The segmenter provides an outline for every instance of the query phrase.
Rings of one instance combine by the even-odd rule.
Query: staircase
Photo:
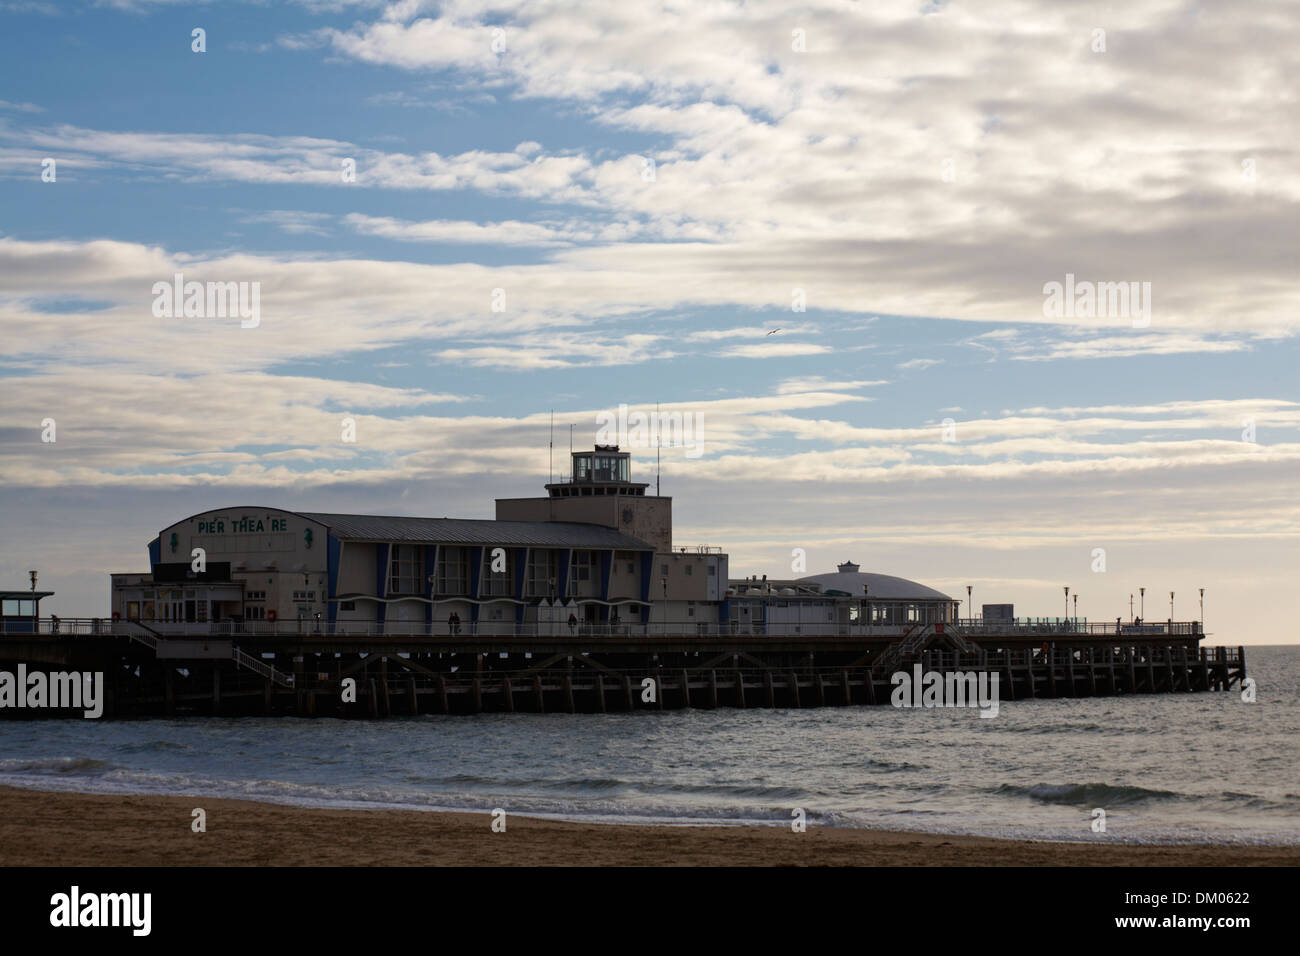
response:
[[[877,677],[882,677],[900,668],[913,663],[919,651],[937,637],[947,638],[964,654],[976,654],[980,649],[971,642],[952,624],[925,624],[916,626],[905,634],[902,640],[889,646],[881,656],[872,664],[872,673]]]
[[[256,673],[269,680],[284,687],[291,688],[295,687],[293,675],[281,672],[257,658],[242,651],[232,644],[230,658],[237,666]],[[167,639],[139,621],[119,621],[114,623],[114,634],[124,635],[148,648],[157,656],[160,643],[166,645]]]
[[[917,625],[918,626],[904,634],[903,639],[887,647],[883,654],[872,665],[873,676],[882,677],[909,662],[927,641],[935,634],[933,624]]]
[[[231,657],[237,665],[253,671],[276,683],[289,688],[295,687],[293,674],[286,674],[277,670],[263,661],[243,652],[237,647],[232,647]]]

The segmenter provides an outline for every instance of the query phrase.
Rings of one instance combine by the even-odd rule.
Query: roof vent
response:
[[[839,573],[857,573],[859,570],[859,565],[852,562],[847,561],[836,566]]]

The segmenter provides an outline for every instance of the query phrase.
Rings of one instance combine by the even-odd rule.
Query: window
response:
[[[343,601],[339,603],[339,611],[355,611],[355,601]]]
[[[661,576],[666,577],[669,573],[669,567],[666,563],[661,565]]]
[[[693,576],[693,566],[689,564],[684,565],[685,574],[688,576]]]
[[[423,592],[422,582],[420,549],[413,545],[392,545],[390,567],[389,594],[415,594]]]
[[[582,550],[573,551],[573,573],[575,581],[585,582],[591,580],[594,564],[595,553],[590,551]]]
[[[266,597],[266,591],[249,591],[245,593],[245,601],[264,601]]]
[[[620,456],[609,456],[599,455],[594,457],[594,466],[592,476],[594,480],[603,482],[616,481],[626,481],[628,477],[628,459]]]
[[[293,601],[315,601],[315,591],[293,591]]]
[[[532,550],[529,556],[529,565],[527,585],[527,593],[529,597],[554,597],[553,588],[558,586],[558,553],[553,550]]]
[[[444,596],[454,596],[467,595],[469,590],[468,569],[467,557],[465,547],[439,547],[435,587],[438,594]]]

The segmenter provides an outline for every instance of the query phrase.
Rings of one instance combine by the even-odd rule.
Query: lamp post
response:
[[[1130,621],[1134,620],[1133,619],[1133,607],[1134,597],[1132,593],[1130,595]]]
[[[1077,591],[1074,597],[1074,625],[1077,629],[1078,623],[1078,613],[1077,606],[1078,596]]]
[[[37,605],[37,601],[35,593],[38,575],[38,570],[30,570],[29,575],[31,584],[32,598],[32,620],[33,624],[32,633],[36,634],[38,630]]]
[[[1065,611],[1064,618],[1067,623],[1069,619],[1069,587],[1064,585],[1065,603]]]
[[[871,615],[871,610],[869,600],[869,584],[863,584],[864,602],[864,609],[867,620],[867,634],[870,635]]]
[[[973,620],[972,592],[973,586],[967,584],[966,589],[968,593],[968,622]]]
[[[1201,629],[1204,631],[1205,618],[1204,617],[1204,594],[1205,588],[1199,588],[1200,602]]]
[[[1144,603],[1145,587],[1139,587],[1139,618],[1145,618]]]
[[[1172,623],[1174,616],[1174,602],[1175,592],[1171,590],[1170,595],[1170,620]]]
[[[663,633],[667,634],[667,620],[668,606],[667,601],[668,579],[664,575],[661,579],[661,583],[663,595],[663,617],[664,629]]]

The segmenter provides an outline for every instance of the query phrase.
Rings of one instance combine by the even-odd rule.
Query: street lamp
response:
[[[1174,600],[1175,592],[1171,590],[1170,595],[1170,621],[1172,622],[1174,615]]]
[[[971,595],[972,595],[973,586],[967,584],[966,588],[968,593],[968,621],[973,620],[973,612]]]
[[[1078,623],[1078,613],[1077,606],[1078,596],[1077,591],[1074,597],[1074,624],[1077,629]]]
[[[1069,586],[1064,586],[1065,602],[1065,611],[1064,618],[1068,623],[1069,615]]]
[[[663,594],[663,612],[664,634],[667,634],[667,620],[668,606],[667,601],[668,579],[666,576],[661,576],[661,583]]]
[[[32,619],[33,623],[32,634],[37,633],[38,627],[36,589],[38,574],[38,570],[30,570],[29,575],[31,584],[32,598]]]
[[[1202,631],[1204,631],[1205,618],[1204,617],[1204,596],[1205,588],[1199,588],[1200,600],[1200,605],[1201,627]]]
[[[869,584],[863,584],[864,604],[864,609],[867,620],[867,634],[870,635],[871,615],[871,610],[869,600]]]
[[[1139,616],[1144,619],[1145,615],[1144,606],[1144,601],[1145,587],[1139,587]]]

